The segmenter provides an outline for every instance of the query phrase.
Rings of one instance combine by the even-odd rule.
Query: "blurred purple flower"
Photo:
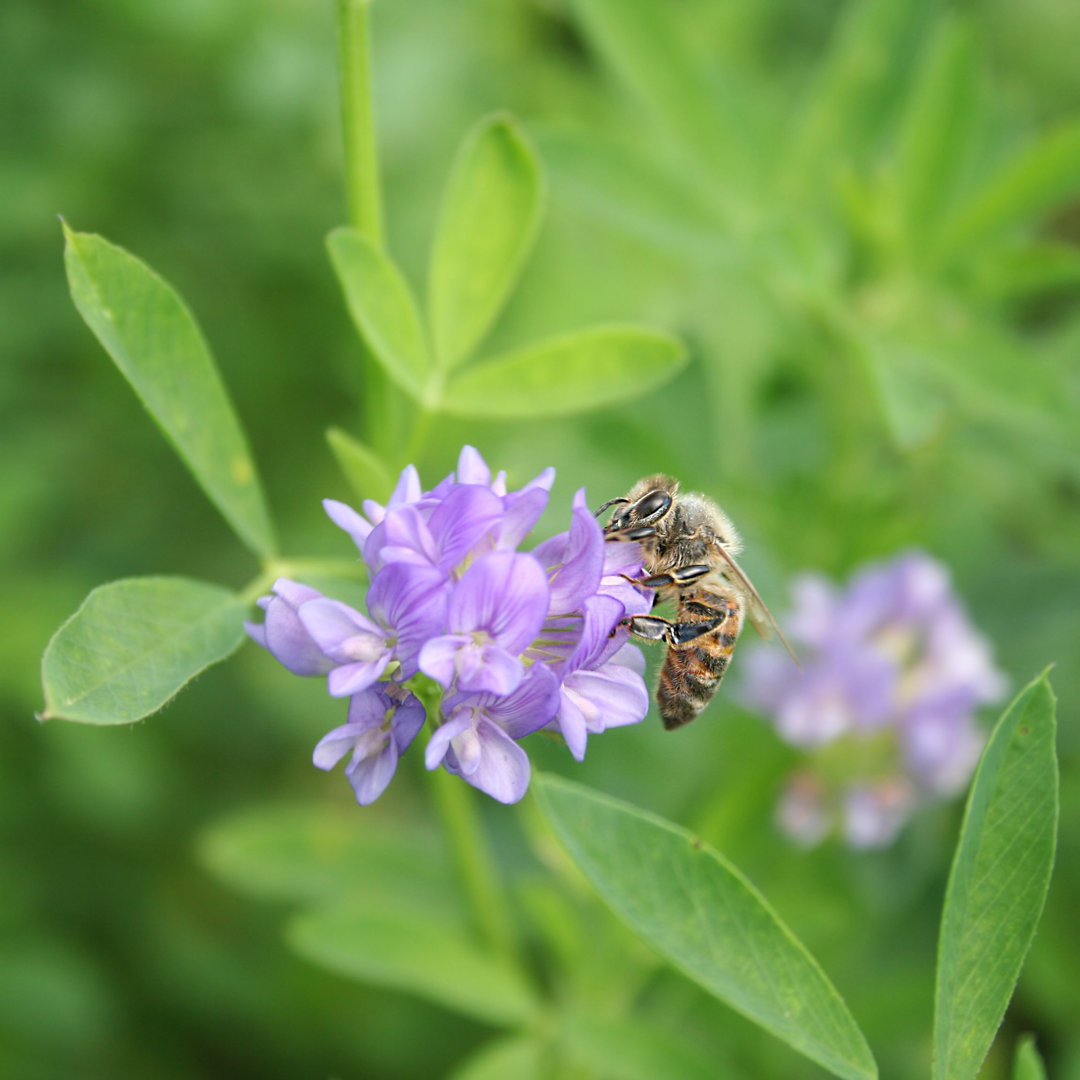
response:
[[[583,758],[587,735],[643,719],[648,707],[641,654],[627,642],[618,620],[650,610],[651,596],[625,579],[641,573],[641,551],[633,544],[607,544],[580,490],[573,500],[570,529],[525,554],[516,550],[544,511],[555,472],[547,469],[519,491],[507,492],[505,473],[494,476],[475,448],[463,448],[457,469],[430,491],[423,491],[415,467],[406,467],[386,506],[366,499],[360,512],[332,499],[323,503],[329,517],[352,538],[370,573],[366,615],[309,587],[281,579],[259,604],[267,612],[264,624],[246,624],[249,634],[295,674],[327,675],[330,695],[350,698],[348,723],[328,734],[316,747],[315,764],[328,769],[351,750],[353,757],[346,771],[361,804],[374,800],[388,785],[398,758],[423,724],[425,700],[434,730],[425,755],[429,769],[441,766],[504,803],[519,800],[529,784],[529,761],[517,740],[546,725],[562,732],[575,758]]]
[[[891,561],[870,565],[855,575],[847,587],[840,590],[818,576],[806,575],[793,583],[794,609],[784,622],[804,661],[801,671],[775,652],[753,651],[744,664],[744,699],[752,706],[771,715],[782,737],[830,761],[829,775],[836,775],[835,760],[842,758],[851,774],[836,793],[818,789],[811,800],[804,773],[783,798],[778,816],[786,831],[801,840],[819,839],[821,817],[842,819],[844,835],[853,846],[879,846],[891,842],[918,802],[954,794],[968,782],[984,741],[974,721],[977,706],[1000,699],[1006,687],[1004,678],[994,666],[987,641],[974,630],[952,588],[946,568],[922,552],[908,552]]]

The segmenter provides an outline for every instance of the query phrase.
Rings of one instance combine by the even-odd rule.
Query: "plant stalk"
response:
[[[452,847],[454,859],[473,915],[483,936],[494,952],[516,968],[520,965],[515,928],[511,917],[509,904],[475,805],[474,794],[462,780],[439,768],[430,774],[436,804]]]
[[[371,0],[338,0],[337,9],[346,191],[350,223],[368,238],[377,249],[382,250],[384,246],[382,207],[371,78],[369,10]]]

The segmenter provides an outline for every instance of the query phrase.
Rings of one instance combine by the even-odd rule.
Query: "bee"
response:
[[[597,517],[610,507],[616,507],[604,531],[606,541],[638,541],[644,554],[645,578],[628,579],[654,591],[654,606],[667,599],[676,601],[675,622],[655,615],[629,616],[622,621],[632,635],[646,641],[665,642],[668,646],[657,689],[657,701],[665,729],[675,729],[695,719],[713,697],[725,673],[746,617],[763,637],[774,630],[797,664],[797,657],[756,590],[734,559],[743,547],[731,520],[712,500],[701,494],[680,494],[678,481],[659,473],[641,480],[623,497],[610,500],[597,511]]]

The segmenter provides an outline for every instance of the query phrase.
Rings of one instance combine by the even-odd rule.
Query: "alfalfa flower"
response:
[[[975,720],[978,707],[1002,697],[1005,680],[993,664],[988,642],[973,628],[943,566],[923,552],[909,552],[892,560],[867,566],[841,589],[813,574],[798,579],[793,588],[795,605],[784,623],[803,660],[801,671],[763,649],[750,655],[744,668],[744,696],[748,704],[769,714],[781,736],[811,754],[812,770],[800,772],[781,801],[777,817],[788,832],[805,843],[816,842],[835,821],[853,847],[881,846],[892,841],[914,808],[922,802],[955,794],[968,782],[984,741]]]
[[[530,761],[517,740],[545,726],[562,733],[576,758],[584,756],[586,735],[643,719],[648,707],[641,657],[619,621],[650,610],[652,595],[626,579],[641,575],[640,553],[634,544],[606,543],[581,491],[574,497],[569,530],[526,552],[517,549],[545,509],[554,473],[548,468],[519,491],[507,491],[505,474],[493,475],[476,449],[465,447],[455,472],[426,492],[415,469],[407,466],[386,506],[366,499],[361,513],[341,502],[326,500],[327,516],[351,537],[371,575],[364,612],[297,582],[278,580],[272,596],[259,601],[267,615],[264,624],[247,624],[249,634],[295,674],[325,676],[331,696],[349,698],[348,722],[326,735],[315,749],[315,765],[327,769],[351,752],[346,772],[360,803],[371,803],[389,784],[398,759],[427,720],[433,729],[424,758],[429,768],[443,767],[502,802],[518,801],[529,785]]]

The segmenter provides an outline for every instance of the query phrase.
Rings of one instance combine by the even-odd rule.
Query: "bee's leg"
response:
[[[662,642],[674,647],[680,646],[714,630],[726,619],[726,615],[715,618],[692,622],[673,623],[661,617],[648,615],[625,617],[616,626],[626,626],[634,637],[647,641]]]
[[[651,538],[656,535],[657,529],[653,526],[638,526],[624,529],[613,529],[609,528],[604,530],[604,539],[611,542],[638,541]]]
[[[669,572],[641,579],[624,574],[620,576],[638,586],[657,589],[668,586],[680,586],[693,581],[711,572],[711,567],[705,564],[694,564],[683,567],[679,567]]]

